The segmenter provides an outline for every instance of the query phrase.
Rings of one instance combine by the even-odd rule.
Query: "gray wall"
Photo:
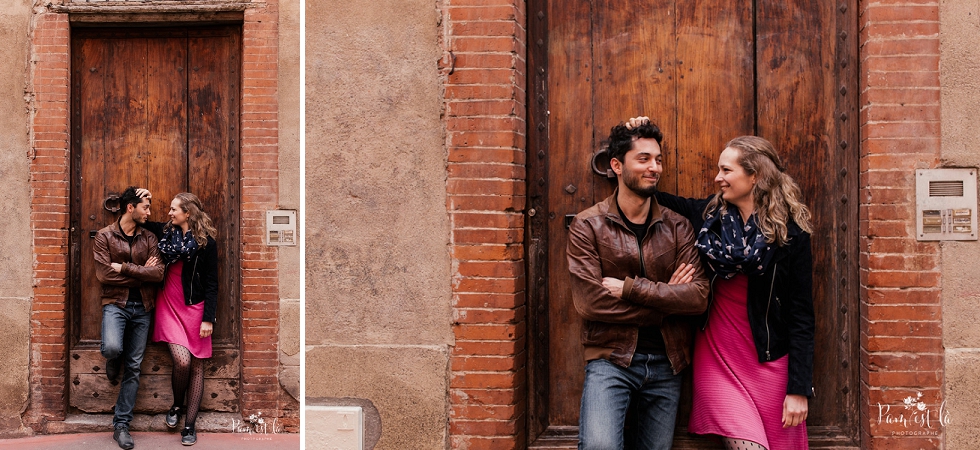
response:
[[[945,397],[950,423],[945,429],[946,449],[980,449],[980,381],[980,313],[980,265],[968,262],[976,261],[980,246],[980,241],[946,242],[942,246],[942,271],[943,341],[945,349]],[[980,45],[980,2],[970,2],[943,0],[940,4],[940,55],[942,158],[946,166],[980,168]]]
[[[0,306],[0,348],[4,349],[4,360],[0,367],[0,437],[26,432],[19,417],[26,407],[28,395],[28,380],[30,304],[32,296],[32,271],[29,188],[28,131],[28,118],[25,100],[29,51],[28,36],[32,2],[21,0],[1,0],[0,5],[0,74],[0,181],[0,217],[4,218],[0,227],[0,269],[4,273],[0,278]]]
[[[440,15],[435,2],[415,0],[395,2],[307,0],[306,5],[306,399],[310,405],[340,404],[343,398],[367,399],[377,408],[382,432],[377,449],[442,448],[447,444],[448,345],[452,343],[450,293],[449,222],[446,205],[446,148],[442,113],[443,81],[436,64],[442,54]],[[324,424],[306,423],[307,430]]]
[[[278,86],[279,108],[279,208],[299,211],[300,207],[300,52],[300,0],[281,0],[279,7],[279,80]],[[280,384],[295,398],[299,400],[299,390],[300,340],[299,336],[300,304],[300,247],[279,247],[280,335],[280,359],[281,365]]]

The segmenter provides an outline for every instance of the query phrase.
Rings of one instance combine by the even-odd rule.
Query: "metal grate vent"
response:
[[[962,197],[964,194],[964,184],[962,180],[945,180],[941,181],[929,181],[929,197]]]

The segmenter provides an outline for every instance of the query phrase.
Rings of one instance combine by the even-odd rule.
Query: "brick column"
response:
[[[260,412],[267,416],[280,413],[279,358],[278,352],[279,306],[277,248],[266,246],[264,236],[266,211],[278,207],[278,0],[268,0],[262,6],[246,9],[243,27],[243,51],[241,153],[242,283],[241,289],[242,319],[242,411],[244,416]]]
[[[30,388],[30,403],[24,420],[38,431],[45,420],[64,420],[66,405],[67,345],[66,318],[69,205],[69,59],[69,28],[67,14],[35,14],[32,26],[29,92],[29,102],[31,110],[30,139],[31,145],[27,155],[30,160],[31,222],[33,234],[33,298],[30,327],[31,331],[29,380]]]
[[[915,1],[898,3],[881,0],[860,3],[861,121],[861,320],[862,448],[881,449],[939,448],[943,442],[937,418],[942,394],[943,375],[940,289],[939,244],[915,241],[915,168],[933,168],[939,164],[940,146],[939,14],[938,1]],[[888,422],[888,418],[903,415],[910,420],[923,411],[917,408],[905,409],[903,400],[910,397],[923,404],[933,421],[931,427]]]
[[[450,411],[449,430],[452,448],[503,450],[526,446],[526,351],[524,233],[526,121],[525,92],[526,40],[524,2],[512,0],[450,0],[444,12],[448,31],[445,47],[453,53],[442,60],[447,70],[455,63],[446,81],[446,114],[448,158],[447,206],[451,217],[452,234],[454,331],[456,341],[451,350]]]

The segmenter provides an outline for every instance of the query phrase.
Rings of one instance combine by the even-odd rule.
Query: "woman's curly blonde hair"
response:
[[[801,200],[801,190],[794,180],[786,173],[772,144],[766,139],[755,136],[740,136],[726,143],[726,148],[733,148],[739,151],[738,164],[750,175],[756,175],[756,182],[752,190],[756,220],[768,243],[774,243],[780,247],[788,241],[787,223],[792,219],[804,231],[811,233],[813,228],[810,222],[811,215],[806,205]],[[704,216],[719,210],[727,210],[728,205],[719,192],[709,203]]]
[[[177,194],[174,198],[178,200],[181,209],[188,214],[188,224],[195,240],[201,248],[206,247],[208,237],[216,238],[217,232],[210,217],[203,209],[202,203],[198,197],[191,193],[185,192]],[[172,221],[168,221],[166,228],[172,227]]]

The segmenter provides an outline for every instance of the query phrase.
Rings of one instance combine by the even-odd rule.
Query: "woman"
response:
[[[812,375],[814,336],[814,317],[812,301],[812,266],[810,213],[800,199],[800,189],[784,169],[771,143],[761,137],[743,136],[730,141],[719,157],[718,193],[702,201],[657,192],[658,203],[687,217],[698,232],[697,243],[704,267],[712,281],[712,298],[702,331],[696,334],[693,367],[693,405],[689,428],[694,433],[720,436],[728,449],[804,449],[808,447],[805,423],[808,410],[808,397],[813,396]],[[630,121],[634,125],[647,118],[641,117]]]
[[[189,193],[179,193],[172,201],[169,214],[170,221],[165,225],[158,246],[167,266],[163,288],[158,292],[153,340],[157,342],[167,342],[173,359],[172,387],[174,396],[173,404],[165,418],[166,425],[172,429],[177,427],[179,416],[185,414],[184,428],[181,432],[183,446],[196,444],[195,424],[203,392],[204,361],[212,355],[211,337],[215,317],[218,287],[216,231],[209,216],[204,212],[199,198]],[[186,395],[186,407],[182,406]]]

